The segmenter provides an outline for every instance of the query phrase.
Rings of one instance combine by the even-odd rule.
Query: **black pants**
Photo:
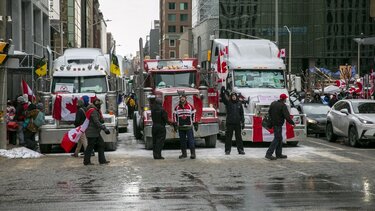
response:
[[[152,126],[152,130],[153,148],[153,156],[154,158],[158,158],[162,157],[161,153],[164,146],[166,135],[166,131],[165,126],[163,126],[159,124],[155,124]]]
[[[283,141],[282,132],[282,126],[274,126],[274,138],[268,150],[267,151],[266,155],[267,155],[271,156],[276,149],[276,156],[278,156],[282,155],[282,139]]]
[[[9,144],[16,145],[17,143],[17,131],[9,131],[8,129],[7,133],[8,133]]]
[[[104,154],[105,144],[103,139],[99,134],[99,137],[87,137],[88,143],[88,145],[84,153],[84,164],[86,164],[91,163],[90,158],[91,158],[91,154],[95,146],[97,145],[98,155],[98,160],[100,164],[107,162]]]
[[[225,152],[231,152],[232,140],[233,134],[233,130],[235,133],[236,144],[238,152],[243,151],[244,151],[243,144],[243,142],[241,134],[241,124],[239,123],[237,124],[226,124],[226,135],[225,148]]]
[[[35,134],[37,134],[26,129],[25,131],[24,129],[24,138],[26,145],[27,148],[32,150],[36,150],[37,146],[37,142],[35,140]]]

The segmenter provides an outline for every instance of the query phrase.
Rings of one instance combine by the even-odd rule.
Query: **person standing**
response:
[[[268,113],[274,130],[274,138],[267,151],[265,157],[270,160],[282,159],[286,159],[287,157],[288,156],[282,154],[282,143],[283,139],[282,134],[282,127],[284,124],[285,120],[294,127],[296,125],[295,124],[292,119],[291,120],[290,114],[286,105],[286,99],[288,98],[286,94],[281,94],[278,101],[275,101],[271,103]],[[273,156],[274,151],[276,151],[276,157]]]
[[[195,143],[193,131],[193,125],[196,132],[198,129],[198,125],[195,121],[195,110],[194,106],[187,102],[187,98],[185,94],[181,93],[179,99],[179,103],[175,108],[174,113],[175,113],[174,117],[175,123],[175,132],[177,129],[179,133],[181,152],[183,153],[178,158],[182,159],[187,157],[187,147],[191,148],[190,149],[191,157],[190,155],[191,160],[196,158],[195,147]]]
[[[133,93],[126,99],[126,103],[128,110],[128,118],[132,119],[133,118],[134,110],[135,112],[136,103],[134,94]]]
[[[39,129],[34,123],[34,122],[38,115],[40,111],[37,108],[35,104],[31,103],[28,107],[26,114],[26,118],[24,124],[24,138],[26,145],[26,147],[32,150],[36,151],[37,149],[37,143],[35,140],[35,136]]]
[[[14,118],[16,111],[15,107],[13,105],[12,101],[8,100],[7,103],[7,107],[6,111],[7,111],[6,115],[7,127],[7,132],[9,143],[9,144],[16,145],[17,139],[17,124],[15,120],[14,122]]]
[[[17,133],[18,138],[19,142],[19,145],[24,146],[25,144],[24,135],[23,126],[26,116],[26,110],[28,106],[28,104],[25,100],[23,96],[19,96],[17,99],[16,113],[14,119],[17,123],[18,124]]]
[[[237,149],[239,154],[243,155],[245,154],[244,150],[242,137],[241,134],[241,128],[243,131],[244,127],[244,111],[241,102],[239,101],[236,93],[232,92],[228,98],[228,94],[227,96],[224,86],[221,89],[221,98],[223,103],[225,104],[226,108],[227,115],[226,116],[226,128],[225,155],[229,155],[231,151],[232,144],[232,140],[233,132],[235,132],[236,143]]]
[[[84,105],[84,101],[82,100],[78,100],[77,103],[77,110],[74,123],[75,127],[82,125],[86,118],[86,108]],[[86,150],[88,143],[87,144],[87,139],[85,133],[83,133],[80,137],[77,143],[77,145],[75,151],[72,155],[74,157],[78,157],[80,151],[83,144],[84,150]]]
[[[88,118],[89,118],[89,124],[87,129],[85,133],[88,141],[88,145],[85,151],[83,164],[86,165],[93,165],[90,160],[91,156],[91,154],[96,144],[98,148],[98,159],[100,164],[107,164],[111,161],[107,161],[105,157],[104,152],[105,144],[103,139],[100,134],[100,131],[103,130],[107,135],[111,133],[110,132],[103,123],[104,123],[104,120],[100,108],[101,110],[101,105],[102,103],[100,99],[95,99],[92,105],[91,103],[88,107],[88,113],[92,108],[92,112],[91,114]]]
[[[153,148],[153,155],[154,159],[164,159],[161,154],[164,144],[166,136],[166,129],[165,127],[168,122],[167,112],[166,112],[162,106],[162,102],[160,98],[156,98],[155,101],[152,106],[151,113],[152,122],[153,122],[152,128]]]

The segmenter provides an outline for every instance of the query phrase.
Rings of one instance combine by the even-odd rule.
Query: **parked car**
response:
[[[328,111],[329,113],[330,107],[328,106],[323,104],[313,103],[306,103],[304,104],[300,104],[298,108],[301,113],[306,115],[307,119],[307,133],[310,134],[318,134],[316,135],[324,134],[326,130],[327,116]]]
[[[328,140],[332,142],[336,140],[339,136],[343,137],[347,137],[346,142],[348,144],[351,146],[365,145],[372,141],[375,141],[375,101],[371,100],[357,99],[349,99],[347,100],[340,100],[332,107],[327,116],[327,126],[326,135]]]

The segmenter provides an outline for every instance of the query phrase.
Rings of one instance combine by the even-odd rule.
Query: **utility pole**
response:
[[[0,149],[6,149],[7,147],[6,132],[6,116],[7,88],[7,74],[6,65],[4,64],[5,65],[0,65]],[[6,40],[6,31],[7,17],[6,10],[7,6],[6,4],[7,0],[0,0],[0,15],[2,18],[2,20],[0,20],[0,39]]]
[[[279,16],[278,12],[279,14],[278,9],[279,11],[278,6],[278,0],[275,0],[275,41],[278,46],[279,46],[279,29],[278,27],[279,23],[278,23],[279,21],[278,16]]]

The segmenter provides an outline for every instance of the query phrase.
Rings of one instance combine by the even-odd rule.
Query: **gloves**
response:
[[[198,131],[198,123],[194,123],[194,130],[197,131]]]
[[[243,123],[241,123],[241,129],[244,130],[245,126],[245,124]]]
[[[105,134],[109,135],[110,133],[109,129],[105,128],[104,130]]]

